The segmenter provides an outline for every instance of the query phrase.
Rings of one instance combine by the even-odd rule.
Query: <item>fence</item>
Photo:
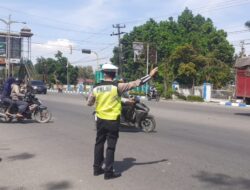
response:
[[[232,99],[234,97],[234,93],[233,90],[212,90],[211,94],[211,98],[216,99]]]
[[[218,90],[212,89],[211,92],[211,98],[214,99],[224,99],[228,100],[233,98],[234,96],[234,90],[233,88],[229,88],[221,90],[223,89]],[[204,95],[204,86],[195,86],[193,91],[191,88],[189,88],[181,87],[177,89],[177,92],[184,95],[185,96],[193,95],[203,97]]]
[[[203,86],[196,86],[195,85],[194,90],[190,88],[187,88],[183,87],[177,88],[177,92],[178,92],[183,95],[186,96],[193,95],[202,97],[203,93]]]

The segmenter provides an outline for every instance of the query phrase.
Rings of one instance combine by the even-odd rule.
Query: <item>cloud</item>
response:
[[[58,39],[56,40],[52,40],[48,41],[45,43],[32,43],[32,61],[35,65],[37,57],[52,58],[54,58],[54,55],[58,52],[56,51],[61,51],[63,54],[63,56],[67,57],[70,63],[74,65],[86,66],[91,65],[95,70],[97,67],[97,58],[96,54],[93,53],[89,54],[82,54],[80,50],[76,48],[76,44],[71,41],[67,39]],[[102,59],[98,62],[103,64],[103,61],[107,62],[108,59],[104,60],[102,54],[99,54],[99,60],[100,58]],[[71,46],[73,47],[72,52],[71,54],[70,47]]]
[[[119,17],[119,13],[117,9],[116,11],[116,6],[119,6],[119,0],[94,0],[89,2],[89,4],[84,4],[80,7],[74,10],[73,12],[71,11],[67,13],[63,20],[82,26],[82,28],[87,30],[92,29],[99,29],[102,27],[107,26],[107,23],[112,23],[112,21]],[[112,28],[111,24],[109,27]]]
[[[33,62],[38,57],[51,57],[51,55],[53,55],[58,51],[62,51],[63,53],[65,52],[69,53],[70,51],[70,46],[74,47],[75,45],[74,43],[67,39],[59,39],[52,41],[54,40],[46,41],[48,42],[41,44],[43,43],[32,43],[32,58]]]

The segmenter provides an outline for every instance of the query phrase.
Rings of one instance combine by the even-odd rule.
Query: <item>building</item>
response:
[[[0,32],[0,78],[5,78],[11,75],[16,76],[18,76],[20,70],[25,70],[26,75],[27,73],[27,68],[23,69],[20,68],[22,67],[26,67],[25,62],[29,61],[31,56],[30,54],[31,50],[31,42],[30,44],[32,34],[30,29],[26,27],[21,29],[20,33],[14,33]],[[9,50],[8,48],[9,45]],[[9,59],[9,64],[8,62]]]
[[[236,87],[235,92],[236,98],[241,99],[242,99],[248,104],[250,104],[250,57],[241,57],[243,58],[238,58],[236,61],[235,67],[236,69]]]

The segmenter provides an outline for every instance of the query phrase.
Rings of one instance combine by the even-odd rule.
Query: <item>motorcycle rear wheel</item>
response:
[[[7,123],[12,121],[12,118],[5,116],[6,117],[2,116],[0,118],[1,123],[2,122]],[[0,113],[5,113],[6,109],[2,107],[0,107]]]
[[[154,117],[151,115],[146,116],[142,121],[141,119],[140,125],[141,129],[145,132],[147,133],[150,132],[154,131],[155,127],[156,127],[156,123]]]
[[[42,123],[46,123],[50,121],[52,117],[51,111],[50,113],[47,109],[43,110],[38,110],[38,111],[34,113],[34,118],[37,122]]]

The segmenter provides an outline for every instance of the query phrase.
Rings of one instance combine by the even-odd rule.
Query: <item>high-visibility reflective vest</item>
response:
[[[121,98],[118,93],[118,87],[117,83],[105,81],[98,85],[93,88],[93,93],[95,97],[96,101],[96,114],[98,118],[108,120],[117,120],[121,113]]]

